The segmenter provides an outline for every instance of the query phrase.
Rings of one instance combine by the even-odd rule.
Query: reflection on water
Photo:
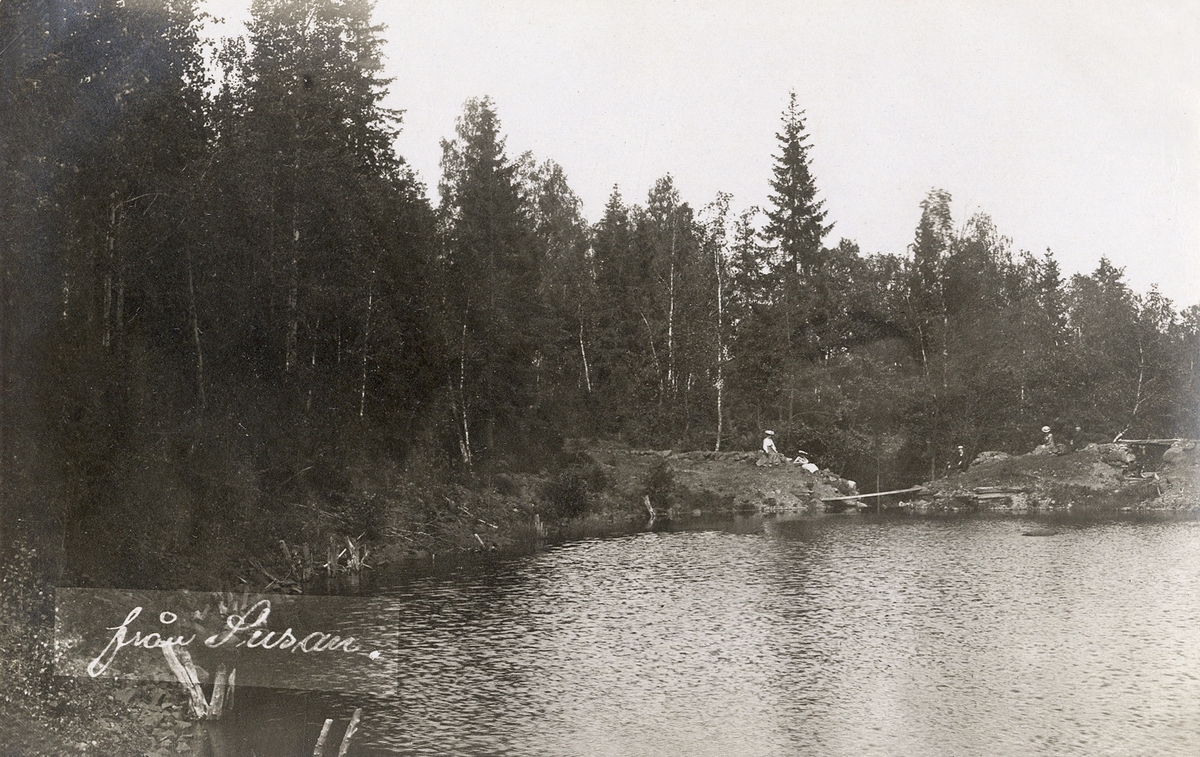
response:
[[[1026,537],[1032,521],[1013,518],[906,518],[825,516],[728,523],[721,530],[652,533],[567,544],[518,559],[401,580],[379,591],[400,601],[400,678],[397,697],[365,704],[364,743],[378,753],[428,755],[852,755],[1200,754],[1200,524],[1190,519],[1062,519],[1052,537]]]

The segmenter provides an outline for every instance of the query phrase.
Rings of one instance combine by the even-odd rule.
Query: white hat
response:
[[[765,433],[767,435],[774,435],[775,432],[772,430],[766,430]]]
[[[1042,428],[1042,432],[1045,433],[1049,433],[1051,430],[1049,426],[1043,426]]]

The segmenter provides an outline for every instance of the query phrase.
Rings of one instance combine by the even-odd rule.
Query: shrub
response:
[[[572,518],[581,515],[587,510],[590,500],[586,476],[579,467],[573,466],[562,469],[546,486],[543,495],[551,506],[553,515],[560,518]]]
[[[650,470],[645,479],[643,491],[656,511],[666,511],[673,505],[675,484],[672,470],[666,460],[662,460],[655,467]]]

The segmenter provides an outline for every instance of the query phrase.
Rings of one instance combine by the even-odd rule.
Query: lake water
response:
[[[401,606],[401,675],[395,699],[359,701],[296,695],[248,699],[239,739],[258,753],[309,753],[324,716],[346,718],[354,705],[365,708],[360,748],[375,753],[414,755],[763,755],[1200,755],[1200,522],[1190,516],[1062,517],[1053,522],[1011,516],[902,517],[839,515],[729,521],[705,530],[662,531],[563,544],[521,557],[410,576],[391,575],[369,590],[396,598]],[[1023,532],[1050,525],[1057,534],[1025,537]],[[257,709],[253,735],[243,722]]]

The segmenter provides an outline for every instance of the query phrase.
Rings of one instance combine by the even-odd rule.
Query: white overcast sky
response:
[[[977,211],[988,213],[1017,250],[1053,250],[1065,275],[1093,270],[1102,255],[1124,270],[1138,293],[1155,284],[1180,307],[1200,302],[1200,6],[1195,0],[849,0],[669,2],[665,0],[378,1],[374,18],[386,25],[386,71],[394,79],[387,104],[406,111],[397,149],[436,193],[441,139],[450,137],[465,99],[487,94],[495,101],[511,158],[526,150],[561,163],[593,222],[616,184],[627,202],[643,203],[654,179],[671,172],[684,199],[698,209],[722,191],[733,193],[735,209],[765,203],[780,117],[792,88],[806,111],[814,175],[834,228],[827,244],[846,236],[866,252],[905,253],[919,218],[919,202],[933,186],[950,191],[958,224]],[[201,8],[229,19],[215,34],[239,33],[250,0],[202,0]]]

